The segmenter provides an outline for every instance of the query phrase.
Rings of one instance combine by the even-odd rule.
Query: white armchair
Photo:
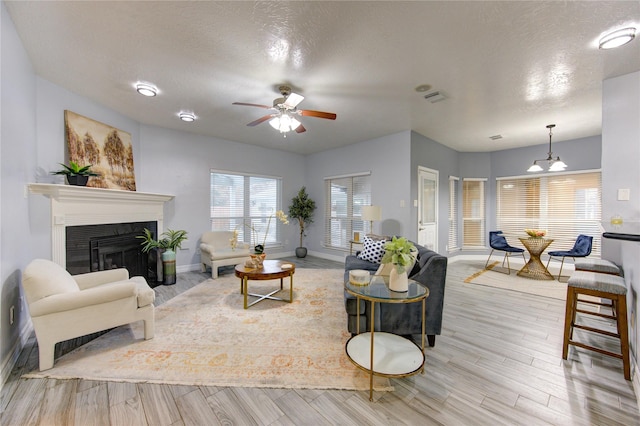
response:
[[[144,339],[151,339],[154,335],[154,308],[155,292],[148,285],[143,277],[129,277],[128,271],[123,268],[94,272],[72,276],[61,266],[51,261],[43,259],[35,259],[25,269],[22,282],[39,347],[39,367],[40,371],[53,368],[55,344],[59,342],[141,320],[144,321]]]
[[[234,265],[242,263],[249,257],[250,253],[248,244],[238,243],[234,250],[230,242],[234,235],[233,231],[210,231],[202,234],[200,248],[201,252],[201,268],[202,272],[206,272],[207,266],[211,267],[212,277],[215,280],[218,276],[218,268],[222,266]]]

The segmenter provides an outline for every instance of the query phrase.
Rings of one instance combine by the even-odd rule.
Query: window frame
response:
[[[546,250],[568,250],[572,248],[578,235],[583,234],[593,237],[591,257],[601,257],[602,186],[602,171],[598,169],[580,171],[504,177],[496,178],[496,228],[508,234],[524,234],[524,228],[545,229],[548,237],[555,240]],[[513,199],[524,204],[514,206]],[[514,238],[513,245],[522,246]],[[517,191],[508,195],[506,191]],[[589,186],[595,183],[595,187]]]
[[[253,247],[258,244],[262,244],[266,240],[265,248],[284,247],[282,240],[282,224],[275,216],[276,211],[282,210],[283,177],[222,170],[210,169],[210,230],[215,231],[238,231],[238,242],[247,244]],[[241,207],[237,202],[235,205],[227,204],[228,210],[242,208],[242,215],[214,216],[215,203],[214,174],[227,177],[242,178],[242,200]],[[252,186],[257,184],[256,180],[273,181],[275,193],[270,201],[272,206],[261,215],[257,215],[252,210],[252,205],[257,197],[254,190],[252,194]],[[215,223],[228,221],[227,225],[221,226]],[[255,232],[251,229],[251,225],[255,228]],[[268,235],[264,234],[268,229]]]
[[[463,249],[469,250],[475,250],[486,249],[486,187],[487,178],[463,178],[462,193],[462,203]],[[478,197],[468,198],[469,192],[466,184],[478,182]],[[477,223],[477,231],[473,232],[467,224]],[[476,216],[467,216],[469,209],[479,214]],[[468,205],[467,203],[474,200],[478,202],[477,206]]]
[[[337,176],[325,177],[325,218],[323,247],[336,250],[349,251],[354,232],[371,233],[370,223],[361,219],[361,206],[372,205],[371,171]],[[338,186],[342,186],[346,192],[344,203],[345,214],[339,216],[335,214],[335,208],[338,204],[338,200],[333,199],[333,186],[334,182]],[[362,188],[358,193],[354,195],[354,188]],[[366,179],[362,182],[353,182],[361,178]],[[341,225],[334,227],[336,221]]]

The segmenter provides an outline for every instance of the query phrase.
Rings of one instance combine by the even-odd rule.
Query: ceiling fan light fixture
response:
[[[296,119],[288,114],[283,114],[273,118],[269,120],[269,124],[275,129],[282,133],[286,133],[290,131],[295,130],[301,123]]]
[[[183,121],[187,122],[191,122],[195,121],[197,117],[196,118],[195,114],[188,112],[180,112],[179,114],[179,118]]]
[[[158,89],[154,86],[150,84],[144,83],[137,83],[135,86],[137,92],[142,95],[145,96],[150,97],[154,97],[158,94]]]
[[[611,49],[619,47],[626,44],[630,42],[635,38],[636,28],[632,27],[627,27],[629,28],[620,29],[612,32],[600,38],[599,43],[599,49]]]

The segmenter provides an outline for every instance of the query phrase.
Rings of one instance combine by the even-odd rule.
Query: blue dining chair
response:
[[[492,249],[485,265],[485,269],[486,269],[492,254],[496,250],[506,252],[502,262],[502,267],[504,267],[505,259],[507,263],[507,274],[511,275],[510,274],[511,269],[509,263],[509,257],[513,254],[521,253],[523,257],[523,260],[526,262],[524,255],[524,249],[516,247],[509,245],[506,239],[502,233],[502,231],[489,231],[489,244]]]
[[[562,261],[560,270],[558,276],[558,282],[560,279],[561,275],[565,258],[566,257],[570,257],[574,258],[574,262],[576,257],[585,257],[589,256],[592,250],[592,245],[593,237],[588,235],[580,234],[577,238],[572,249],[568,251],[552,251],[548,252],[549,258],[546,266],[548,270],[548,268],[550,261],[553,257],[562,257]]]

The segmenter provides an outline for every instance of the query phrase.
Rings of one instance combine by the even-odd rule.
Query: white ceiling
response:
[[[397,1],[207,2],[134,2],[4,1],[38,75],[142,123],[305,154],[362,141],[410,129],[458,151],[481,152],[548,143],[547,124],[555,123],[553,142],[601,134],[601,88],[604,79],[640,70],[640,39],[615,50],[597,50],[597,38],[620,25],[640,27],[640,1],[574,1],[490,2],[481,1],[403,2]],[[286,82],[306,98],[298,107],[337,113],[337,121],[302,116],[307,133],[291,133],[285,138],[266,123],[251,128],[245,125],[265,114],[265,109],[231,105],[234,101],[269,105],[278,97],[277,86]],[[443,102],[431,103],[413,89],[427,83],[447,96]],[[156,98],[144,98],[132,89],[137,81],[153,82],[161,91]],[[194,112],[199,120],[189,124],[176,118],[181,110]],[[488,137],[499,134],[504,138],[493,142]]]

